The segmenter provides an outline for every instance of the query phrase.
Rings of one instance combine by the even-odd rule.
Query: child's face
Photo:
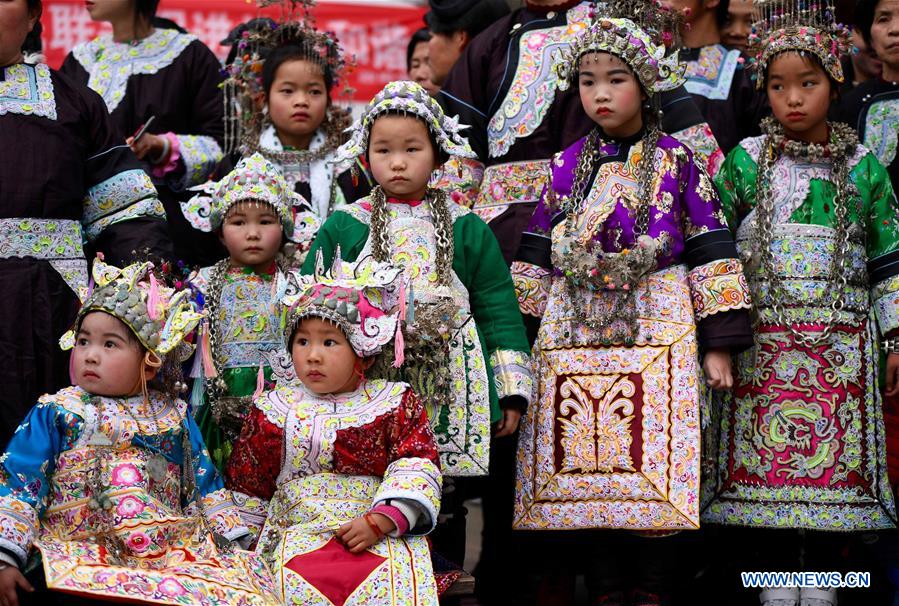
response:
[[[76,385],[93,394],[103,396],[118,397],[132,395],[140,390],[140,375],[144,370],[143,358],[145,352],[127,326],[117,318],[104,312],[96,311],[85,315],[76,338],[76,343],[72,353],[73,380]]]
[[[269,204],[252,202],[240,202],[231,207],[223,222],[221,239],[235,265],[250,267],[258,271],[267,270],[277,255],[281,245],[283,230],[277,213]]]
[[[882,0],[876,5],[871,31],[871,45],[881,61],[893,70],[899,70],[899,0]]]
[[[731,0],[728,7],[727,18],[721,32],[722,41],[726,46],[746,52],[748,42],[748,38],[751,32],[752,24],[756,17],[753,4],[753,0]]]
[[[291,354],[297,376],[307,388],[317,394],[335,394],[354,390],[358,383],[358,376],[355,370],[358,357],[341,329],[333,323],[320,318],[312,317],[301,320],[294,334],[291,345]]]
[[[608,53],[589,53],[582,56],[579,62],[579,88],[582,104],[589,117],[600,126],[605,134],[615,137],[626,137],[637,133],[642,126],[642,104],[645,97],[635,76],[626,63],[619,58]]]
[[[428,129],[422,120],[416,117],[387,115],[376,118],[371,130],[368,157],[373,176],[388,196],[405,200],[423,200],[432,172],[435,168],[435,151],[430,140]]]
[[[307,148],[312,136],[324,121],[328,105],[328,93],[321,66],[306,60],[295,59],[286,61],[277,68],[274,79],[267,98],[270,119],[283,143],[293,146],[300,146]]]
[[[795,52],[787,52],[775,57],[769,64],[767,82],[767,93],[774,116],[784,127],[785,133],[792,138],[809,142],[819,142],[827,136],[827,128],[826,121],[831,98],[831,86],[826,73],[817,61],[803,57]]]

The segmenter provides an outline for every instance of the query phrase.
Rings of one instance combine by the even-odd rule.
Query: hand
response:
[[[15,566],[8,566],[0,570],[0,606],[18,606],[19,602],[17,592],[17,588],[30,592],[35,591],[32,586]]]
[[[127,137],[126,142],[135,154],[139,160],[148,160],[158,158],[165,148],[164,137],[146,133],[136,142],[133,141],[133,137]],[[169,158],[165,158],[158,164],[165,164]]]
[[[886,366],[886,390],[885,395],[888,397],[896,396],[899,392],[899,354],[892,353],[887,355]]]
[[[497,438],[504,437],[512,434],[517,430],[522,415],[520,411],[514,408],[503,409],[503,416],[496,426],[496,432],[493,436]]]
[[[337,537],[341,540],[351,553],[357,554],[362,552],[379,541],[383,536],[378,536],[369,525],[364,516],[361,516],[341,526],[336,533]],[[377,525],[384,535],[396,528],[395,523],[388,517],[379,513],[370,513],[370,517]]]
[[[721,349],[712,349],[707,352],[704,357],[703,366],[707,380],[707,384],[713,389],[720,390],[731,389],[733,385],[732,358],[729,351]]]

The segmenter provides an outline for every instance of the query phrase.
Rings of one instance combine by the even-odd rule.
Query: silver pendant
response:
[[[146,467],[151,479],[156,483],[160,483],[164,481],[168,471],[168,461],[160,454],[154,454],[148,461]]]

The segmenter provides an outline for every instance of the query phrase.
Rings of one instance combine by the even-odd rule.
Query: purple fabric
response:
[[[727,228],[721,219],[720,203],[713,189],[711,201],[704,201],[698,192],[702,171],[693,160],[693,153],[671,136],[662,135],[657,146],[673,157],[674,162],[655,183],[654,209],[649,212],[648,235],[656,239],[664,231],[671,236],[671,248],[665,256],[659,259],[658,267],[662,268],[684,261],[685,240],[702,232]],[[636,239],[634,233],[635,219],[620,200],[594,236],[605,252],[619,252],[623,248],[633,248]],[[552,186],[558,201],[571,194],[578,155],[587,140],[585,136],[563,151],[559,159],[554,160],[552,172]],[[554,223],[562,219],[558,205],[549,203],[545,192],[532,218],[528,231],[549,236]],[[628,153],[631,143],[612,142],[605,145],[602,150],[605,157],[600,160],[599,174],[608,172],[631,181],[632,177],[622,175],[624,154]],[[670,211],[660,212],[666,192],[673,199]],[[710,188],[711,181],[705,180]],[[657,171],[660,163],[656,160]],[[620,229],[620,237],[615,233]]]

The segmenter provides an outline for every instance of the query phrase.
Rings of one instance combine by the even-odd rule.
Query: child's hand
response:
[[[718,390],[731,389],[733,386],[732,362],[730,352],[722,349],[713,349],[708,351],[705,355],[703,363],[703,367],[707,380],[707,384],[712,388]]]
[[[886,396],[891,397],[899,394],[899,354],[894,354],[892,353],[887,355],[886,366]]]
[[[15,566],[7,566],[0,570],[0,606],[18,606],[19,602],[17,592],[17,588],[30,592],[35,591],[32,586]]]
[[[512,408],[503,409],[503,418],[497,423],[496,430],[494,437],[498,438],[507,436],[512,434],[517,430],[521,417],[521,413],[519,410]]]
[[[360,553],[376,543],[386,534],[396,528],[395,523],[388,517],[379,513],[369,513],[343,525],[337,530],[336,535],[341,540],[351,553]]]

